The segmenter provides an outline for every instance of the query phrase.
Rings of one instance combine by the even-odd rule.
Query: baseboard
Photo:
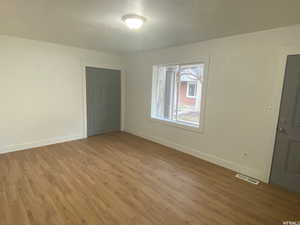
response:
[[[262,172],[262,171],[256,169],[243,166],[234,162],[223,159],[213,155],[201,152],[198,150],[193,149],[176,143],[171,142],[165,139],[160,138],[153,136],[146,135],[138,131],[134,131],[125,129],[125,131],[132,134],[152,141],[163,145],[174,149],[194,156],[196,157],[207,161],[218,165],[248,176],[255,178],[259,180],[267,183],[268,181],[266,177]]]
[[[47,139],[40,140],[27,143],[18,144],[5,146],[0,148],[0,154],[17,151],[29,149],[33,148],[40,147],[53,144],[61,143],[75,140],[82,139],[85,137],[81,136],[64,136],[62,137],[58,137]]]

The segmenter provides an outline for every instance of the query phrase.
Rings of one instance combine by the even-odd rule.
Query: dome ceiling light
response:
[[[145,23],[146,19],[143,17],[138,15],[132,14],[127,14],[129,15],[125,15],[122,17],[122,21],[126,24],[129,29],[135,30],[141,28],[144,23]]]

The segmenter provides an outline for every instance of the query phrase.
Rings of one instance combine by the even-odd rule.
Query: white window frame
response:
[[[186,97],[189,98],[195,99],[196,98],[197,90],[198,86],[197,88],[197,82],[193,81],[187,81],[187,84]],[[189,91],[190,85],[195,85],[195,95],[191,96],[190,94],[189,96]]]
[[[164,125],[170,126],[183,129],[189,131],[200,133],[204,133],[205,117],[206,106],[207,96],[208,76],[209,64],[209,57],[204,57],[198,60],[194,60],[183,62],[170,63],[162,64],[157,64],[152,66],[152,90],[151,101],[150,120],[157,123]],[[152,116],[154,112],[155,99],[154,98],[156,90],[155,81],[155,74],[160,66],[167,66],[178,65],[182,66],[186,65],[190,65],[192,64],[204,64],[204,70],[203,83],[201,89],[201,98],[203,98],[206,100],[202,101],[201,102],[200,109],[199,122],[199,126],[194,126],[191,124],[189,124],[182,122],[170,120],[159,118]]]

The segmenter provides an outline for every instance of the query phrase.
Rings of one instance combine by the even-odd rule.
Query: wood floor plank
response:
[[[227,225],[268,225],[281,224],[285,220],[300,221],[300,196],[268,184],[252,185],[239,180],[234,177],[234,172],[169,148],[126,133],[115,132],[86,139],[47,146],[39,148],[0,155],[0,225],[99,225],[192,225],[210,224]]]

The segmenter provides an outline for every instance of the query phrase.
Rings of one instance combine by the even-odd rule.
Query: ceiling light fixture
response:
[[[122,17],[122,21],[126,24],[129,29],[137,29],[141,28],[144,23],[145,23],[146,19],[144,17],[137,15],[133,14],[130,14],[126,15]]]

